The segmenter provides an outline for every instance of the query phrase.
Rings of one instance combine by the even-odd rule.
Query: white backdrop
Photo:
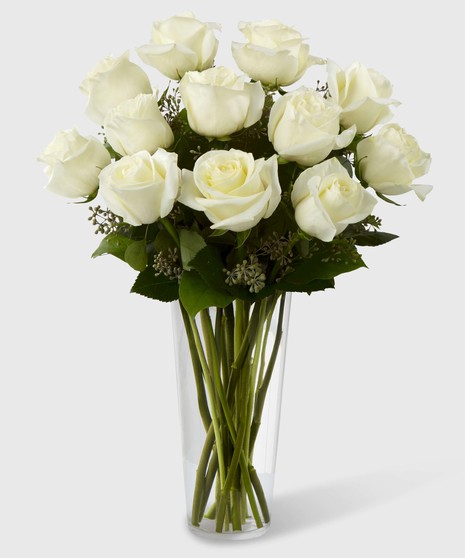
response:
[[[465,466],[463,212],[465,201],[463,171],[463,37],[455,1],[444,0],[427,9],[424,3],[356,1],[310,2],[199,2],[99,1],[63,2],[44,0],[31,5],[19,2],[10,8],[1,37],[2,185],[0,443],[0,557],[5,558],[105,558],[168,556],[261,555],[269,551],[316,558],[392,558],[431,557],[464,558]],[[402,102],[395,117],[434,156],[428,180],[435,188],[424,204],[408,194],[401,209],[378,204],[385,230],[401,236],[386,247],[363,250],[368,268],[340,278],[334,291],[293,298],[272,526],[264,537],[251,542],[214,544],[192,537],[185,526],[178,415],[169,307],[128,293],[136,273],[113,258],[89,259],[99,240],[86,220],[88,210],[42,191],[46,181],[36,157],[59,130],[76,125],[83,134],[95,134],[98,130],[84,117],[85,98],[77,89],[84,76],[104,56],[131,50],[148,41],[152,21],[190,9],[202,20],[219,21],[223,26],[217,63],[230,65],[229,42],[241,39],[236,21],[275,18],[298,28],[309,40],[313,53],[346,66],[356,59],[379,70],[394,83],[394,97]],[[167,83],[154,69],[146,68],[155,86]],[[311,69],[302,82],[312,86],[316,77]]]

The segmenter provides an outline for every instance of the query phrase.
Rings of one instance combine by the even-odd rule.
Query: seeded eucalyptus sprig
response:
[[[95,207],[89,206],[91,214],[87,219],[96,227],[95,234],[103,234],[107,235],[118,231],[125,227],[122,217],[116,215],[108,209],[102,208],[99,204]]]
[[[169,279],[179,279],[182,274],[182,264],[180,261],[177,247],[173,248],[170,248],[166,251],[161,251],[156,254],[154,258],[153,268],[155,271],[155,276],[163,275]]]

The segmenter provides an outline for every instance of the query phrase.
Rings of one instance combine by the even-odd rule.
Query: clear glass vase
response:
[[[269,528],[278,438],[284,365],[290,306],[290,293],[276,293],[253,303],[237,300],[225,308],[209,308],[198,313],[195,318],[191,318],[178,301],[173,303],[173,322],[182,438],[183,460],[188,524],[191,530],[200,535],[230,539],[257,537]]]

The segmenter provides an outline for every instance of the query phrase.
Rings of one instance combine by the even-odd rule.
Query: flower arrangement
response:
[[[86,115],[100,127],[99,137],[83,137],[75,129],[59,132],[40,157],[49,176],[48,191],[92,204],[89,219],[103,237],[92,257],[110,254],[124,261],[138,272],[131,291],[164,302],[178,301],[189,344],[205,438],[197,470],[190,520],[194,526],[211,519],[217,532],[242,530],[250,518],[258,530],[270,521],[266,497],[253,464],[254,446],[258,436],[265,397],[281,343],[286,293],[319,291],[334,287],[336,276],[365,266],[357,247],[381,245],[397,237],[381,230],[381,219],[373,214],[378,201],[397,204],[392,197],[412,191],[423,201],[432,187],[413,182],[428,172],[431,156],[420,149],[416,140],[397,124],[387,123],[397,102],[391,98],[392,86],[385,76],[357,62],[344,70],[333,62],[313,56],[299,31],[275,21],[239,23],[245,41],[232,43],[232,55],[242,74],[224,66],[214,66],[220,25],[197,21],[192,14],[184,14],[154,23],[150,42],[136,50],[141,60],[170,79],[159,96],[143,68],[131,61],[128,53],[102,60],[82,82],[81,88],[88,98]],[[291,89],[314,64],[327,66],[327,82]],[[273,342],[269,336],[272,322],[278,325]]]

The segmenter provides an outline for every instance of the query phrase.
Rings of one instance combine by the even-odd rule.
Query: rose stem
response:
[[[283,323],[285,303],[285,292],[281,296],[277,329],[275,341],[265,375],[261,384],[257,389],[253,420],[251,427],[251,436],[249,452],[252,454],[261,422],[261,418],[264,406],[266,395],[268,389],[278,353],[283,332]]]
[[[225,466],[222,442],[219,419],[219,412],[217,415],[215,391],[212,384],[210,371],[206,360],[204,352],[195,320],[190,316],[188,316],[194,337],[195,343],[203,371],[208,394],[210,399],[212,420],[215,436],[216,445],[218,457],[218,464],[220,479],[220,484],[223,485],[225,478]],[[208,339],[204,341],[208,344]]]
[[[198,401],[199,412],[206,431],[208,431],[211,423],[211,416],[209,410],[207,398],[205,390],[205,386],[202,375],[202,370],[200,361],[188,315],[181,303],[180,304],[181,311],[190,350]]]
[[[214,430],[212,424],[207,433],[204,445],[199,462],[196,474],[196,479],[192,507],[192,524],[197,527],[202,519],[200,513],[206,487],[206,473],[209,460],[212,450],[214,442]]]
[[[217,357],[213,359],[213,375],[216,392],[220,401],[233,445],[236,443],[236,433],[232,418],[231,413],[221,381],[218,368],[215,364],[219,361]],[[252,484],[250,478],[247,461],[243,451],[240,454],[240,462],[243,480],[250,504],[252,512],[258,528],[264,527],[257,507]],[[208,312],[201,310],[201,320],[204,327],[205,341],[211,351],[214,346],[213,331],[212,326]],[[200,347],[201,354],[203,352],[200,342],[200,339],[194,319],[190,318],[196,342]],[[201,355],[202,368],[205,361],[205,367],[208,368],[205,357]],[[225,477],[220,475],[222,488],[224,485]],[[213,390],[213,386],[207,385],[207,391]],[[220,528],[217,522],[217,529]]]
[[[180,255],[181,253],[181,249],[179,237],[176,229],[170,221],[166,217],[161,219],[160,218],[160,222],[171,237],[175,243]]]

